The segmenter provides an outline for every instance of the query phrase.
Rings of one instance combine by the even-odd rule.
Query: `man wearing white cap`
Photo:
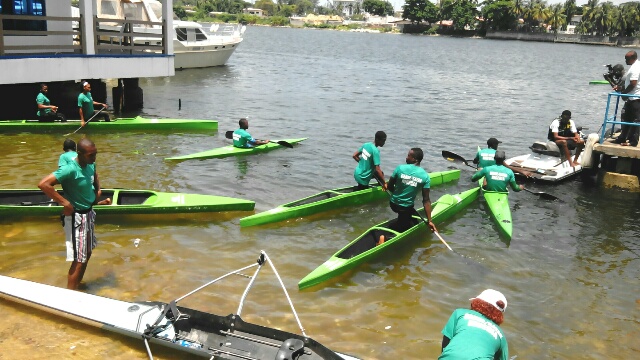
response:
[[[442,353],[438,360],[453,359],[493,359],[508,360],[508,346],[506,338],[499,326],[503,321],[503,314],[507,307],[507,301],[503,294],[493,289],[487,289],[476,297],[471,299],[471,309],[457,309],[453,312],[443,330]]]
[[[93,100],[90,91],[91,91],[91,87],[89,83],[85,81],[83,84],[83,91],[79,94],[78,98],[78,102],[79,114],[81,122],[81,126],[84,127],[87,122],[97,115],[97,113],[107,108],[107,104],[97,102]],[[107,113],[103,113],[104,121],[111,121]],[[94,109],[94,105],[100,105],[104,108],[98,111]]]

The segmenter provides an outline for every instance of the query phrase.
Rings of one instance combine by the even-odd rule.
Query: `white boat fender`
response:
[[[583,151],[582,158],[582,164],[581,164],[583,168],[591,168],[593,163],[592,157],[593,155],[593,148],[595,144],[599,141],[599,135],[595,133],[589,134],[585,143],[585,147]]]

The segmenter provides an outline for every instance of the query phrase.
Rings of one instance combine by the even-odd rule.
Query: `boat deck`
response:
[[[636,159],[640,159],[640,147],[627,146],[623,146],[615,143],[613,138],[606,138],[602,144],[595,144],[593,150],[594,151],[605,155],[621,157],[626,158]]]

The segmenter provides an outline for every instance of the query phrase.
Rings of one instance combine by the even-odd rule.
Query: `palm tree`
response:
[[[595,8],[593,13],[593,17],[592,19],[596,28],[596,35],[601,35],[601,36],[610,34],[610,29],[614,22],[613,16],[614,12],[614,5],[610,2],[605,2]]]
[[[566,20],[565,25],[569,25],[573,17],[573,16],[577,14],[577,9],[576,0],[566,0],[564,4],[565,12],[566,16]],[[562,28],[565,29],[567,28]]]
[[[553,31],[557,34],[558,30],[567,23],[566,22],[565,9],[562,4],[554,4],[549,9],[549,16],[546,21],[550,25],[553,27]]]

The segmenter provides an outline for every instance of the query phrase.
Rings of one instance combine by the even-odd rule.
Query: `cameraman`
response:
[[[637,60],[637,51],[629,51],[625,56],[625,63],[630,66],[624,77],[624,86],[618,85],[613,87],[613,91],[619,91],[623,94],[636,95],[640,96],[640,88],[638,85],[638,80],[640,77],[640,64]],[[623,122],[634,123],[640,123],[640,97],[629,97],[624,106],[621,113],[621,118]],[[622,125],[621,133],[614,142],[623,146],[637,146],[639,138],[638,133],[638,127],[634,125]]]

